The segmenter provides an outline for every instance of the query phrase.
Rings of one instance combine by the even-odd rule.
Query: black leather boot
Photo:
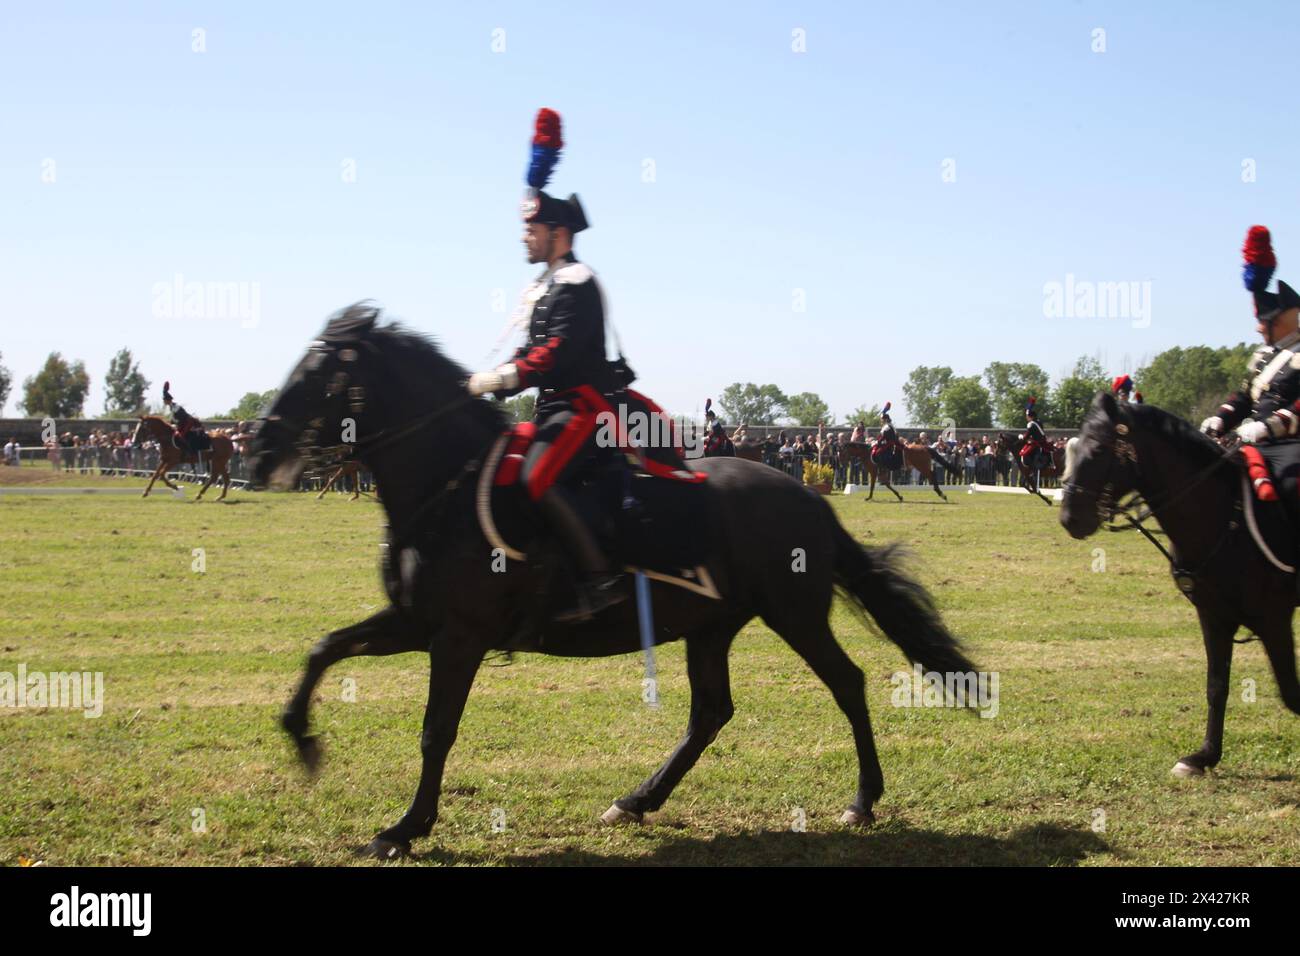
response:
[[[627,593],[619,586],[624,576],[613,572],[604,553],[591,530],[583,519],[570,490],[559,486],[553,486],[544,493],[538,503],[548,525],[580,567],[583,578],[577,583],[578,601],[576,606],[555,616],[556,621],[576,621],[587,620],[606,608],[627,599]]]

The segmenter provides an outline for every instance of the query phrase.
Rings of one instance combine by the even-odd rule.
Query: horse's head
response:
[[[281,490],[293,487],[304,470],[322,467],[356,441],[355,435],[366,413],[366,364],[373,351],[368,342],[381,310],[363,301],[334,314],[286,379],[273,402],[258,419],[245,455],[252,464],[251,473],[253,487],[268,486]]]
[[[1061,523],[1073,538],[1082,539],[1096,532],[1101,523],[1115,512],[1117,502],[1133,490],[1136,475],[1134,467],[1135,455],[1131,432],[1133,425],[1131,418],[1119,405],[1110,392],[1099,392],[1090,406],[1079,435],[1069,450],[1063,479],[1064,491],[1060,516]]]
[[[369,302],[359,302],[335,314],[282,385],[275,400],[258,421],[245,453],[252,466],[252,485],[291,488],[306,469],[326,468],[351,454],[373,466],[367,455],[382,447],[394,448],[398,438],[410,438],[403,426],[420,426],[420,412],[449,411],[464,401],[479,409],[485,426],[500,427],[501,414],[483,399],[470,399],[464,388],[465,370],[446,357],[426,338],[395,325],[377,326],[382,310]],[[440,449],[450,454],[459,451],[449,439]]]

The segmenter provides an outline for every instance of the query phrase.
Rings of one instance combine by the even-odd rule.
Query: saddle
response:
[[[624,447],[587,467],[574,481],[580,508],[615,565],[720,601],[721,596],[706,565],[714,549],[710,493],[705,473],[691,471],[676,449]],[[536,432],[533,422],[516,424],[500,436],[485,459],[478,481],[476,504],[479,524],[490,543],[514,561],[531,560],[535,552],[551,550],[545,540],[545,524],[517,479]]]
[[[878,469],[882,468],[888,471],[897,471],[903,467],[904,457],[901,445],[892,443],[884,444],[877,444],[872,446],[871,459]]]
[[[196,427],[188,432],[183,436],[177,430],[173,428],[172,437],[173,446],[179,449],[199,453],[211,450],[212,446],[211,438],[204,429]]]
[[[1274,565],[1288,572],[1293,572],[1297,545],[1300,539],[1300,441],[1284,441],[1267,444],[1241,446],[1242,484],[1242,505],[1247,526],[1260,550]]]

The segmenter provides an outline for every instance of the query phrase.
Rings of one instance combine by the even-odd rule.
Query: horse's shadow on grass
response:
[[[566,846],[534,855],[469,854],[433,849],[414,858],[417,862],[448,864],[489,864],[519,866],[600,866],[623,865],[678,866],[1075,866],[1091,855],[1111,849],[1100,835],[1089,830],[1044,823],[1022,829],[1005,838],[974,834],[954,834],[915,829],[903,824],[885,824],[874,830],[830,832],[761,831],[705,837],[682,835],[664,836],[653,850],[599,853]]]

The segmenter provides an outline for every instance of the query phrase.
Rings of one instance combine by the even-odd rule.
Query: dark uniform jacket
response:
[[[1239,390],[1231,395],[1220,407],[1217,414],[1223,421],[1225,431],[1232,430],[1248,418],[1265,423],[1272,439],[1295,437],[1300,424],[1300,333],[1296,333],[1275,345],[1263,346],[1257,350],[1251,360],[1248,373]]]
[[[520,378],[516,391],[539,386],[538,418],[557,393],[587,384],[607,395],[617,386],[605,352],[605,322],[603,296],[593,272],[570,253],[555,270],[541,279],[547,284],[532,308],[527,342],[511,358]]]

